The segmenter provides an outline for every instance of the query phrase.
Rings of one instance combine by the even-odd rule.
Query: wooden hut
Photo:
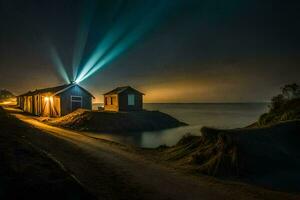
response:
[[[17,97],[19,107],[23,109],[26,112],[39,116],[58,117],[63,116],[70,113],[79,108],[92,109],[92,99],[94,96],[89,92],[80,86],[74,83],[70,84],[54,87],[42,89],[31,91],[21,95]]]
[[[116,111],[114,112],[123,111],[139,111],[143,110],[143,96],[144,94],[133,88],[129,86],[124,86],[126,87],[119,87],[104,94],[104,110],[109,111]]]

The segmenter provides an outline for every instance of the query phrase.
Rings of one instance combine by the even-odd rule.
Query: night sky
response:
[[[145,98],[146,102],[254,102],[267,101],[278,92],[282,85],[300,80],[300,5],[297,1],[281,0],[198,0],[170,1],[111,0],[95,2],[76,0],[0,0],[0,18],[1,22],[0,43],[0,88],[6,88],[17,94],[38,88],[55,86],[65,83],[53,61],[50,55],[50,46],[55,47],[67,70],[68,74],[72,75],[72,59],[76,42],[76,38],[82,27],[89,27],[88,35],[82,59],[82,64],[89,58],[93,50],[103,37],[114,25],[123,24],[129,24],[127,32],[139,23],[148,30],[132,45],[116,58],[80,84],[90,91],[97,97],[96,101],[102,101],[101,94],[118,86],[130,85],[139,89],[146,94]],[[162,11],[154,10],[163,3]]]

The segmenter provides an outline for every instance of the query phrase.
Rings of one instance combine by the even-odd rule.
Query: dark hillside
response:
[[[157,111],[150,111],[128,112],[115,112],[95,111],[91,111],[80,109],[72,113],[63,117],[55,119],[49,119],[48,122],[53,125],[69,128],[77,130],[81,130],[99,132],[129,132],[148,131],[157,130],[176,127],[186,125],[185,123],[181,122],[167,114]]]
[[[181,166],[190,166],[195,171],[210,175],[222,177],[232,177],[241,178],[259,184],[273,188],[291,191],[300,191],[300,121],[289,121],[261,128],[248,128],[229,130],[221,130],[203,127],[201,131],[204,136],[188,136],[179,141],[177,145],[162,151],[162,155],[165,160],[171,160]]]
[[[15,94],[14,96],[10,91],[3,89],[4,90],[0,90],[0,103],[2,102],[11,100],[15,98]]]

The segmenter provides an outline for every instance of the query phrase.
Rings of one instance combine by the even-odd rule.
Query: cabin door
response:
[[[41,115],[44,116],[50,117],[50,101],[49,97],[42,96],[41,99]]]
[[[72,112],[80,108],[82,108],[82,96],[71,96],[71,108]]]
[[[61,109],[60,104],[61,106],[60,97],[55,96],[53,99],[53,106],[52,115],[53,117],[57,117],[61,116]]]

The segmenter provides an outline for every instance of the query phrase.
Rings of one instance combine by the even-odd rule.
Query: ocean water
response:
[[[112,140],[118,142],[142,147],[153,148],[162,145],[166,145],[170,146],[175,144],[179,141],[181,137],[188,133],[196,135],[201,135],[200,129],[204,126],[219,128],[238,128],[247,126],[256,121],[261,114],[267,111],[268,107],[268,103],[185,103],[175,104],[177,103],[167,104],[154,103],[152,104],[144,104],[144,108],[147,110],[158,110],[168,114],[190,125],[182,127],[169,129],[158,131],[136,133],[116,134],[108,134],[102,133],[92,135],[97,137]],[[101,104],[95,104],[92,109],[97,109]]]

